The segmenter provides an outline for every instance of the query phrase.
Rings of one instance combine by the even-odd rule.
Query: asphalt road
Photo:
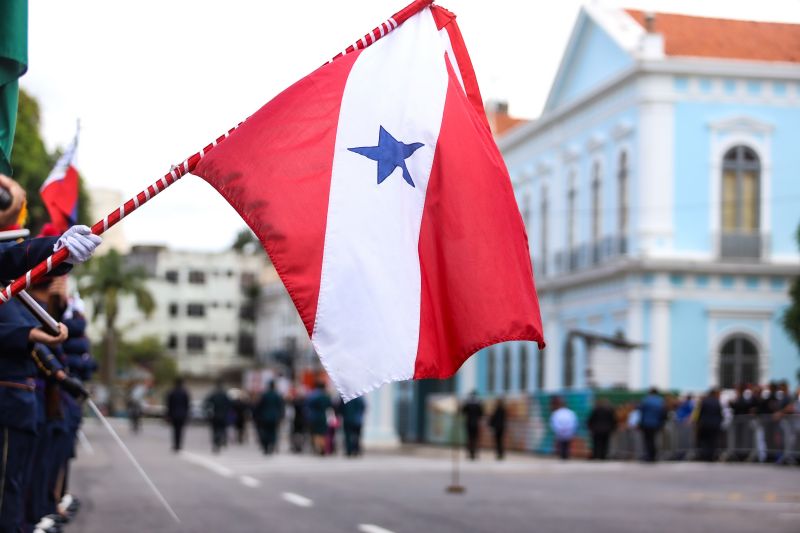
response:
[[[184,453],[171,453],[167,428],[154,422],[145,425],[141,433],[133,436],[122,423],[115,426],[182,520],[176,525],[120,450],[96,420],[86,420],[83,429],[92,449],[82,446],[72,472],[71,491],[84,503],[80,514],[65,530],[84,533],[171,532],[361,532],[365,533],[442,532],[661,532],[800,532],[800,469],[769,466],[733,464],[666,463],[660,464],[569,462],[519,455],[498,463],[486,452],[478,462],[463,464],[461,480],[467,491],[463,494],[449,494],[444,490],[450,482],[451,462],[448,450],[417,447],[394,452],[369,452],[362,458],[296,456],[285,453],[266,458],[253,445],[231,445],[219,455],[211,455],[207,429],[191,427]]]

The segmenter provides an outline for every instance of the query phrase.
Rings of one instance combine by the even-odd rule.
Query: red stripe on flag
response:
[[[347,78],[360,52],[354,52],[325,65],[288,88],[250,117],[222,143],[199,162],[194,172],[210,183],[238,212],[261,241],[297,308],[308,332],[312,335],[318,300],[332,167],[340,107]]]
[[[449,82],[441,128],[427,191],[420,232],[419,249],[422,281],[420,336],[414,378],[446,378],[452,376],[470,355],[488,345],[511,340],[535,341],[544,346],[540,313],[534,285],[528,242],[506,167],[490,133],[464,93],[448,60]]]

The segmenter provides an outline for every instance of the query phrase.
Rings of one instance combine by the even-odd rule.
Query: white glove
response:
[[[66,262],[72,264],[79,264],[88,260],[92,255],[97,246],[103,241],[99,236],[92,234],[91,229],[84,225],[77,225],[69,228],[57,241],[54,247],[54,252],[66,247],[70,254]]]

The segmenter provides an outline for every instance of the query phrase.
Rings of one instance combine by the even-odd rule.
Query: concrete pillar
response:
[[[365,448],[376,448],[397,447],[400,443],[396,426],[395,389],[397,384],[391,383],[382,386],[378,389],[369,393],[366,397],[367,407],[367,413],[363,435]]]

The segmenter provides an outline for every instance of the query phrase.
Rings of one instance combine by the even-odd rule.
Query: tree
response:
[[[40,112],[38,102],[24,91],[20,90],[18,113],[12,158],[13,178],[27,191],[28,225],[33,234],[37,233],[45,223],[50,219],[39,194],[39,189],[62,152],[58,149],[53,153],[48,152],[40,133]],[[90,220],[90,199],[81,176],[79,180],[78,223],[89,224],[95,222]]]
[[[237,234],[231,247],[234,250],[240,252],[244,251],[247,246],[252,243],[256,245],[260,245],[260,244],[254,233],[248,228],[242,228]]]
[[[120,340],[117,361],[118,368],[125,369],[134,366],[144,368],[151,372],[155,380],[155,385],[160,386],[172,382],[177,375],[177,366],[173,358],[169,356],[160,340],[154,336],[147,336],[131,342]]]
[[[94,258],[87,263],[83,275],[86,282],[81,287],[81,293],[93,303],[94,313],[93,320],[103,316],[105,321],[105,327],[103,337],[103,354],[101,372],[102,378],[110,393],[110,402],[109,409],[111,412],[114,402],[114,380],[116,373],[116,359],[119,347],[119,333],[116,328],[120,297],[124,295],[133,295],[137,308],[149,317],[155,308],[155,302],[145,283],[147,276],[144,270],[126,268],[123,257],[113,248],[105,255]]]
[[[789,289],[790,305],[784,312],[782,319],[783,326],[788,335],[800,350],[800,277],[794,279]],[[800,249],[800,225],[796,233],[796,238],[798,245]],[[800,374],[797,378],[800,379]]]

